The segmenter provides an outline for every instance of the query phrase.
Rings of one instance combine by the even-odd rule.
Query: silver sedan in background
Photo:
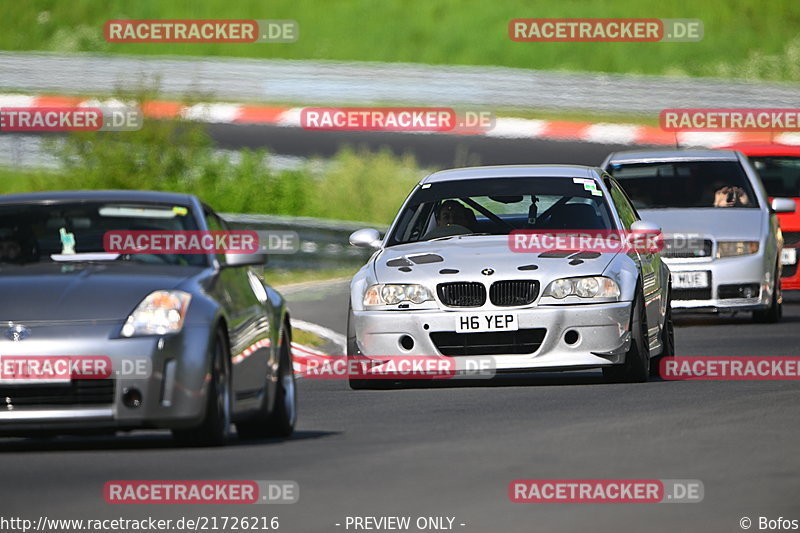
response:
[[[755,321],[778,322],[782,313],[782,297],[780,287],[782,237],[775,214],[795,211],[794,201],[778,197],[770,201],[755,170],[741,153],[733,151],[701,150],[619,152],[609,155],[603,166],[623,187],[635,207],[643,217],[660,225],[664,229],[665,248],[662,254],[672,270],[673,308],[700,311],[752,311]]]

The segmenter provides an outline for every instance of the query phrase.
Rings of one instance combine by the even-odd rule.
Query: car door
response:
[[[628,254],[636,263],[641,273],[642,279],[642,287],[646,308],[647,321],[651,344],[658,338],[666,303],[664,295],[666,284],[659,254],[641,250],[634,250]],[[610,176],[606,175],[605,182],[625,230],[630,232],[632,224],[640,218],[632,204],[618,183]]]
[[[243,410],[260,405],[267,377],[273,367],[270,363],[272,350],[270,336],[270,316],[267,305],[268,301],[263,285],[251,266],[224,266],[219,273],[218,281],[213,290],[214,295],[219,303],[224,307],[228,320],[228,330],[230,342],[232,383],[236,410]],[[212,231],[229,231],[227,224],[207,207],[204,213],[208,229]],[[224,254],[219,254],[217,260],[224,265]]]

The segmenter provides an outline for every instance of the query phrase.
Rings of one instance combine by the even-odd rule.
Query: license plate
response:
[[[456,322],[455,326],[456,332],[462,333],[479,332],[514,331],[519,329],[517,315],[513,313],[477,313],[473,314],[461,314],[456,317]]]
[[[797,248],[783,248],[781,254],[781,261],[782,265],[793,265],[797,263]]]
[[[709,286],[708,277],[708,272],[704,271],[698,271],[696,272],[674,272],[671,274],[672,280],[672,286],[675,288],[705,288]]]

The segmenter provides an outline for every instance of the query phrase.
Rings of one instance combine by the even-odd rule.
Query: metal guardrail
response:
[[[80,94],[87,92],[110,92],[119,87],[130,87],[147,79],[158,80],[163,94],[178,97],[189,94],[234,101],[283,101],[313,104],[338,103],[366,105],[380,103],[501,108],[569,109],[586,111],[654,114],[665,108],[700,107],[795,107],[800,99],[800,84],[705,78],[674,78],[657,76],[556,72],[485,66],[463,66],[243,59],[231,58],[203,58],[44,53],[38,52],[0,52],[0,89],[30,92],[57,92]]]
[[[296,253],[279,253],[269,254],[269,266],[273,268],[286,269],[325,269],[362,266],[372,254],[372,251],[351,246],[348,239],[350,234],[355,230],[367,227],[373,227],[383,232],[388,228],[379,225],[302,217],[244,214],[220,214],[233,229],[245,229],[257,231],[292,231],[298,233],[299,249]]]

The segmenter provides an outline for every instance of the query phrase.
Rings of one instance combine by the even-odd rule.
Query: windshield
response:
[[[617,229],[604,197],[594,180],[583,178],[561,178],[500,178],[446,181],[423,185],[415,190],[402,212],[394,229],[387,240],[387,246],[413,242],[473,235],[507,235],[513,230]]]
[[[753,156],[748,158],[750,159],[760,176],[763,182],[768,195],[772,197],[800,197],[800,157],[778,156]]]
[[[655,162],[620,164],[612,164],[609,171],[621,184],[637,209],[727,207],[750,208],[759,207],[747,175],[737,161],[689,161],[687,162]]]
[[[26,264],[56,261],[131,261],[155,264],[205,266],[208,259],[202,254],[108,254],[104,248],[104,234],[109,231],[177,231],[198,229],[188,207],[156,204],[140,204],[97,202],[82,202],[45,205],[12,205],[0,206],[0,264]]]

